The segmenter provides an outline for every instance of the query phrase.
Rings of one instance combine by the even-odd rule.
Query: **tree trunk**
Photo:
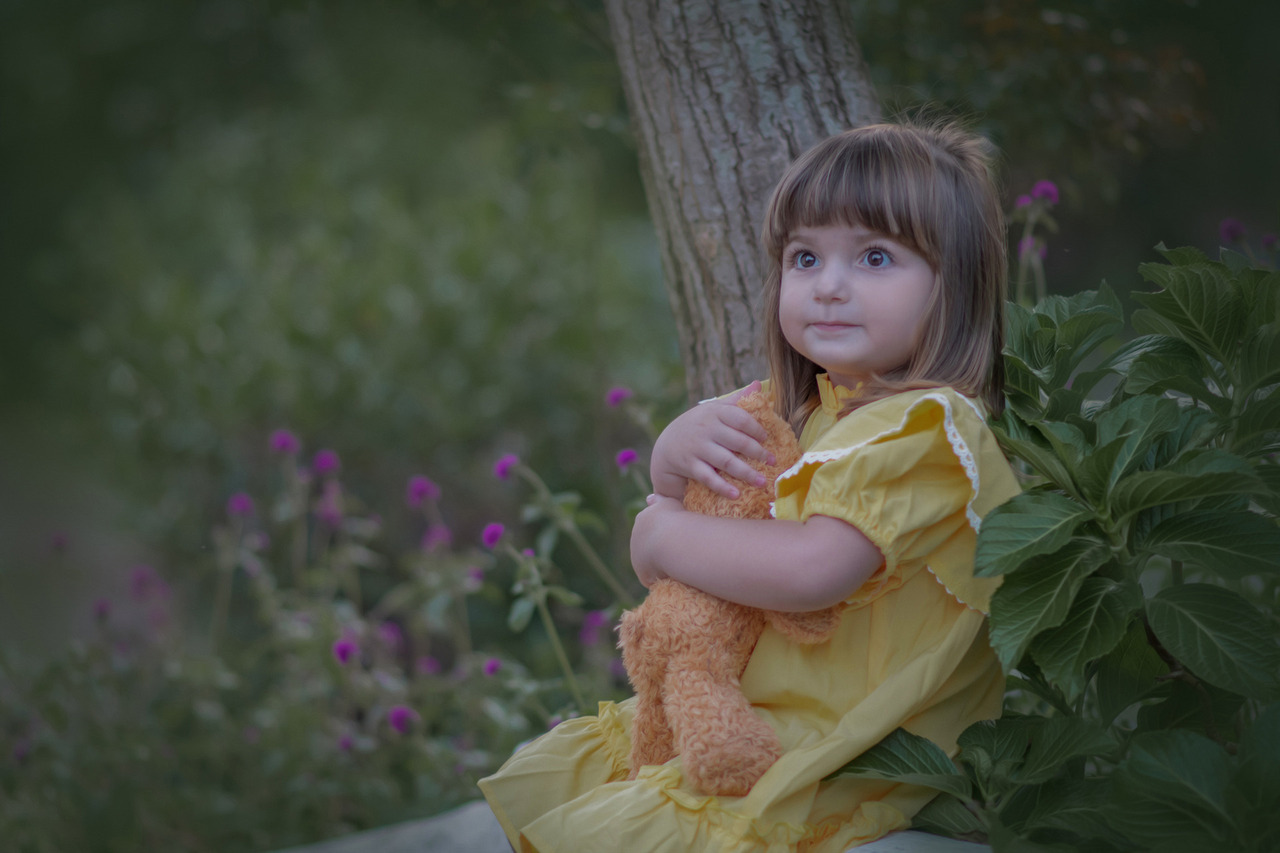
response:
[[[719,394],[765,375],[759,298],[762,270],[758,235],[768,194],[788,163],[814,143],[834,133],[879,119],[880,108],[842,3],[829,0],[606,0],[605,4],[636,137],[643,180],[659,240],[664,274],[677,326],[691,401]]]

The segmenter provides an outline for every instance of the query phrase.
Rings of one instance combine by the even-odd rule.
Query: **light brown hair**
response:
[[[782,334],[779,315],[783,254],[793,232],[802,227],[857,224],[891,238],[923,256],[936,275],[934,289],[926,308],[919,345],[906,365],[874,378],[847,410],[909,388],[948,386],[983,401],[993,416],[1003,411],[1003,328],[1007,270],[1005,226],[992,173],[989,143],[953,125],[876,124],[847,131],[822,141],[802,155],[785,172],[770,199],[762,231],[767,271],[764,286],[766,348],[778,412],[798,430],[818,403],[815,378],[823,369],[791,348]]]

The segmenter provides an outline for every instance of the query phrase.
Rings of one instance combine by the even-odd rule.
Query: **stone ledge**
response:
[[[291,848],[279,853],[510,853],[510,848],[497,821],[484,801],[476,801],[433,817],[368,831],[312,845]],[[857,853],[989,853],[990,847],[919,832],[906,831],[892,834],[873,843],[856,848]]]

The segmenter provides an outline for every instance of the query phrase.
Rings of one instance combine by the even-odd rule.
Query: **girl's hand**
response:
[[[631,558],[633,569],[641,583],[647,588],[657,581],[666,578],[667,574],[658,563],[657,546],[663,539],[662,527],[671,514],[684,512],[681,500],[652,494],[647,497],[647,507],[638,514],[635,520],[631,540]]]
[[[651,477],[655,492],[661,496],[682,500],[686,483],[691,479],[703,484],[714,492],[729,499],[738,498],[738,490],[724,479],[723,474],[763,486],[766,479],[736,454],[767,463],[771,456],[762,446],[768,435],[754,417],[735,404],[741,396],[759,390],[760,382],[754,382],[749,386],[722,399],[705,402],[689,410],[670,423],[655,442],[651,459]]]

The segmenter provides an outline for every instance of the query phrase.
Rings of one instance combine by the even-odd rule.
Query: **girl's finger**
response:
[[[707,463],[700,463],[693,471],[693,479],[705,486],[713,492],[733,501],[739,497],[739,490],[720,476],[718,470]]]
[[[735,431],[754,439],[761,444],[768,440],[768,434],[764,427],[751,414],[737,406],[724,408],[720,415],[721,422]]]

